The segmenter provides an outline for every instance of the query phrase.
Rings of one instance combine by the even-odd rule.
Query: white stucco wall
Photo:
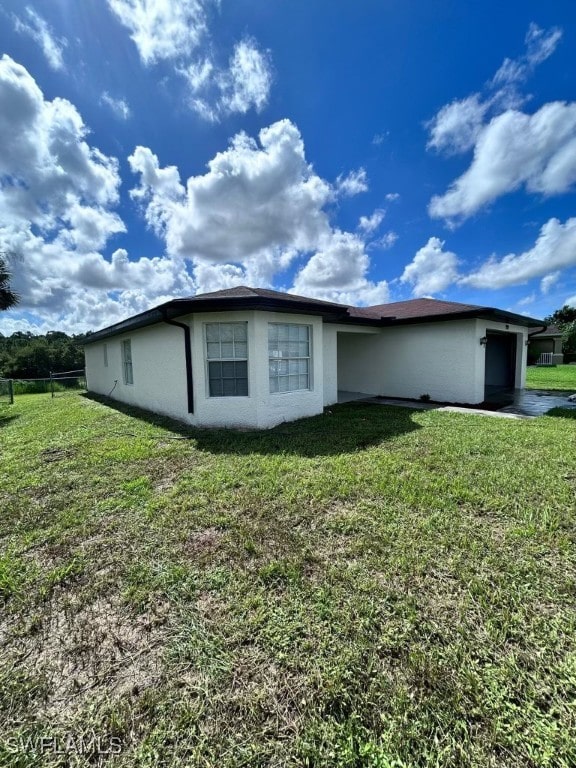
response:
[[[85,350],[87,385],[89,391],[109,396],[120,401],[179,419],[187,419],[187,403],[184,349],[184,331],[163,323],[109,338],[105,341],[86,345]],[[121,351],[121,344],[124,339],[131,339],[131,346],[134,384],[124,384]],[[104,344],[107,345],[108,367],[104,366]]]
[[[371,395],[382,394],[383,379],[387,363],[382,354],[383,344],[381,332],[375,335],[354,334],[346,330],[337,332],[337,367],[338,389],[344,391],[365,393]]]
[[[484,401],[485,350],[479,340],[490,330],[504,331],[516,334],[519,351],[516,368],[516,388],[522,388],[525,383],[526,356],[524,342],[528,330],[521,327],[473,319],[399,326],[392,328],[382,328],[377,336],[358,335],[343,331],[338,333],[338,389],[386,396],[418,399],[422,394],[428,394],[434,400],[467,403],[478,403]]]
[[[482,350],[477,334],[475,319],[400,326],[393,329],[383,329],[383,355],[388,362],[383,380],[384,394],[418,399],[422,394],[429,394],[432,400],[468,403],[481,402],[484,398],[483,368],[480,372],[478,350]]]
[[[283,422],[321,413],[324,405],[323,334],[322,319],[314,316],[256,311],[196,313],[177,320],[190,326],[191,332],[192,360],[194,391],[194,413],[188,415],[183,330],[176,327],[160,324],[108,339],[108,368],[104,367],[103,341],[85,346],[88,390],[154,411],[166,414],[199,426],[247,428],[267,428]],[[248,381],[249,393],[247,397],[209,397],[205,339],[205,324],[210,322],[248,322]],[[306,324],[311,327],[312,358],[310,390],[270,394],[268,359],[268,326],[269,322]],[[134,379],[134,385],[123,385],[121,357],[121,341],[131,338]]]
[[[337,350],[337,330],[335,325],[325,324],[323,327],[323,387],[324,407],[338,402]]]

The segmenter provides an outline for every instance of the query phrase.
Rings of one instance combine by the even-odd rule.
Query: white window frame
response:
[[[131,339],[126,339],[121,342],[122,359],[123,379],[124,384],[130,386],[134,384],[133,369],[133,364],[131,346]]]
[[[268,367],[269,389],[270,394],[275,395],[313,391],[313,326],[305,323],[283,323],[277,322],[268,324]],[[281,328],[287,328],[287,340],[271,340],[271,329],[276,327],[278,336]],[[300,350],[291,353],[289,344],[301,346],[304,342],[308,345],[308,355],[300,355]],[[290,385],[290,379],[299,378],[298,387],[281,388],[281,381],[286,380]],[[275,372],[274,368],[279,369],[279,360],[286,363],[287,373]],[[303,360],[307,360],[307,370],[304,374],[301,370],[294,371],[294,368],[300,369]],[[290,339],[291,329],[298,328],[298,339]],[[307,328],[307,339],[301,339],[300,328]],[[300,386],[300,380],[305,376],[307,380],[307,386]],[[279,349],[280,343],[289,346],[286,350]],[[273,386],[273,381],[277,381],[277,387]],[[297,349],[293,345],[292,349]]]
[[[248,321],[215,321],[204,323],[205,362],[206,380],[206,394],[208,398],[250,397],[248,346]],[[219,394],[211,394],[211,388],[210,363],[246,363],[246,376],[220,377],[222,384],[227,377],[235,382],[246,378],[246,393],[236,394],[227,394],[223,392]],[[232,341],[222,340],[222,329],[227,326],[232,328]],[[234,338],[234,328],[244,326],[244,340]],[[218,327],[218,340],[209,339],[210,329]],[[217,357],[215,354],[217,344],[220,348]],[[242,346],[245,346],[245,354],[242,354]],[[237,343],[240,348],[237,353]],[[223,345],[227,346],[223,350]]]
[[[104,367],[107,368],[109,364],[108,357],[108,347],[107,343],[104,343],[103,348],[103,357]]]

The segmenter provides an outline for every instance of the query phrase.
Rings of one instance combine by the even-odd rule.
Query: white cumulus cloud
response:
[[[129,31],[144,65],[151,66],[163,61],[172,61],[175,71],[185,79],[190,91],[189,105],[203,118],[210,121],[217,121],[224,116],[233,113],[245,114],[251,107],[260,112],[267,103],[272,82],[272,69],[269,54],[259,48],[256,40],[246,37],[235,45],[227,65],[222,60],[221,53],[214,41],[214,28],[209,23],[210,11],[218,7],[219,0],[107,0],[109,7],[118,19]]]
[[[235,46],[228,72],[224,74],[222,85],[222,104],[225,111],[245,113],[253,106],[258,112],[264,107],[268,99],[271,82],[271,71],[267,56],[261,52],[253,41],[244,40]]]
[[[14,287],[23,297],[19,309],[33,314],[39,321],[19,320],[18,309],[1,318],[3,332],[7,322],[22,326],[29,322],[38,330],[58,328],[76,332],[108,324],[172,296],[194,293],[196,286],[184,263],[176,258],[142,258],[130,261],[125,250],[117,249],[109,259],[100,253],[112,236],[125,231],[125,225],[115,211],[120,183],[117,160],[104,154],[87,142],[88,130],[75,106],[65,99],[46,100],[35,81],[23,66],[4,55],[0,61],[0,250],[15,254],[13,263]]]
[[[372,233],[378,229],[385,216],[385,211],[382,209],[376,209],[371,216],[361,216],[359,222],[359,229],[368,234]]]
[[[518,88],[533,72],[536,67],[552,55],[562,37],[562,32],[559,28],[542,29],[532,22],[529,27],[525,40],[526,50],[518,59],[506,59],[493,77],[481,92],[477,92],[443,106],[427,124],[430,133],[427,147],[448,154],[459,154],[471,150],[475,145],[482,128],[490,118],[507,110],[520,108],[527,99],[520,92]]]
[[[30,221],[42,227],[50,226],[58,216],[64,218],[72,203],[81,200],[104,207],[117,202],[120,181],[117,159],[106,156],[86,142],[87,129],[75,107],[65,99],[44,100],[42,92],[25,68],[5,55],[0,60],[0,174],[2,180],[0,210],[5,225],[25,214]]]
[[[28,35],[39,45],[43,52],[50,67],[55,70],[60,70],[64,68],[63,51],[68,41],[64,38],[56,38],[52,30],[44,19],[30,7],[26,7],[25,12],[27,22],[15,15],[13,17],[14,25],[17,32]]]
[[[489,259],[477,270],[461,279],[461,283],[478,288],[496,289],[525,283],[532,279],[548,275],[553,271],[576,266],[576,218],[570,218],[563,224],[557,218],[552,218],[544,224],[534,246],[521,254],[511,253],[500,259],[494,256]]]
[[[473,147],[483,124],[484,118],[489,108],[489,103],[481,101],[480,94],[474,94],[464,99],[456,100],[442,107],[434,118],[429,124],[430,136],[427,147],[450,153],[461,153],[467,151]]]
[[[105,105],[109,107],[115,115],[123,120],[127,120],[131,115],[130,109],[125,99],[112,97],[106,90],[102,95],[101,100]]]
[[[457,280],[458,274],[458,260],[455,253],[443,250],[445,243],[436,237],[431,237],[425,246],[419,249],[411,263],[406,266],[399,281],[412,285],[414,296],[421,297],[442,292]]]
[[[296,294],[312,296],[323,299],[348,304],[380,304],[389,300],[389,291],[387,281],[373,282],[368,279],[369,260],[362,240],[354,235],[336,230],[319,242],[319,249],[309,260],[296,276],[292,290]]]
[[[198,47],[207,30],[205,3],[200,0],[141,0],[107,0],[109,7],[123,25],[130,31],[130,35],[137,48],[142,61],[146,65],[154,64],[162,60],[180,59],[190,56]]]
[[[444,195],[433,197],[429,207],[430,216],[456,221],[467,218],[502,195],[524,187],[528,192],[550,195],[568,192],[576,181],[576,103],[552,102],[545,105],[532,115],[514,110],[509,110],[495,118],[481,130],[476,142],[474,158],[468,170],[454,182]]]
[[[360,168],[360,169],[353,171],[344,176],[340,175],[337,179],[336,183],[338,194],[344,197],[351,197],[364,192],[368,191],[368,182],[366,172],[364,168]]]
[[[374,242],[373,245],[382,249],[386,250],[393,247],[398,240],[399,236],[395,231],[391,230],[383,235]]]
[[[221,280],[221,285],[243,282],[271,285],[273,280],[297,259],[309,258],[299,272],[294,285],[309,295],[320,296],[386,294],[386,284],[373,284],[366,278],[369,262],[361,237],[332,228],[326,208],[341,193],[342,177],[333,186],[318,176],[306,159],[303,140],[296,126],[290,120],[282,120],[261,130],[257,141],[244,133],[236,134],[227,149],[217,154],[208,164],[206,174],[190,177],[184,184],[176,167],[161,167],[158,159],[147,147],[137,147],[129,159],[133,172],[140,174],[140,183],[131,194],[141,204],[148,223],[165,240],[168,255],[193,261],[195,280],[201,289],[211,289]],[[363,185],[365,177],[356,172],[345,177]]]
[[[541,293],[545,295],[548,294],[551,289],[558,281],[562,272],[557,271],[544,276],[541,281],[540,286]]]

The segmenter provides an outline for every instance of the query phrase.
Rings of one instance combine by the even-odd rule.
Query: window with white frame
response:
[[[121,345],[122,353],[123,377],[124,384],[129,385],[133,385],[133,370],[131,350],[131,340],[124,340]]]
[[[311,327],[303,324],[290,324],[270,323],[268,327],[269,369],[270,393],[279,393],[310,389],[311,381]]]
[[[206,337],[206,351],[208,375],[208,389],[210,397],[248,396],[248,361],[247,322],[223,323],[207,323],[205,327]]]
[[[108,347],[106,343],[104,343],[103,348],[103,359],[104,367],[108,367]]]

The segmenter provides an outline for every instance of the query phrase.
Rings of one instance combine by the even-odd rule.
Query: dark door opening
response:
[[[485,398],[502,393],[514,391],[515,382],[516,356],[516,338],[515,334],[508,333],[488,332],[485,356]]]

